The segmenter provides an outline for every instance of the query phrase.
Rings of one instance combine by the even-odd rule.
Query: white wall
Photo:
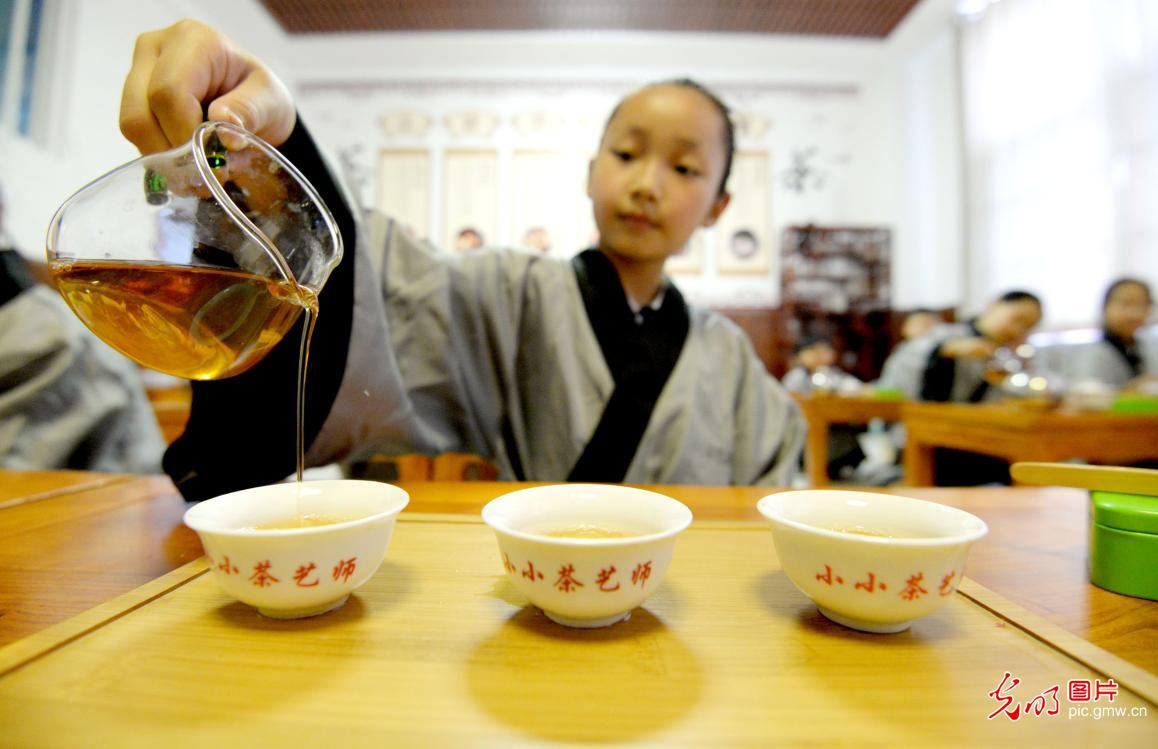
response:
[[[459,33],[314,36],[294,41],[292,78],[299,82],[303,112],[325,144],[352,155],[365,179],[364,201],[374,203],[378,148],[412,145],[436,152],[447,144],[443,135],[423,142],[391,142],[378,125],[381,114],[402,109],[421,110],[437,121],[450,111],[477,108],[485,101],[494,109],[518,111],[548,81],[562,91],[563,102],[588,101],[599,123],[619,95],[642,82],[687,74],[717,88],[735,109],[768,115],[773,125],[761,142],[740,142],[740,147],[768,147],[773,156],[771,212],[774,238],[786,224],[809,223],[888,226],[894,230],[893,302],[898,307],[955,305],[963,297],[960,148],[956,51],[951,0],[925,0],[885,42],[768,36],[605,33]],[[776,304],[779,284],[777,268],[765,278],[721,276],[709,260],[701,276],[679,276],[680,285],[697,303],[734,306]],[[829,182],[823,190],[799,194],[783,189],[780,178],[793,150],[817,145]],[[430,222],[437,238],[438,216]],[[510,90],[522,86],[523,97]]]
[[[324,142],[355,156],[366,181],[365,201],[373,203],[377,178],[374,158],[379,148],[413,145],[436,152],[447,144],[441,135],[420,143],[392,142],[377,125],[382,114],[403,109],[420,110],[437,122],[451,111],[489,106],[500,111],[518,111],[536,96],[555,104],[585,102],[593,109],[590,119],[601,124],[611,106],[625,92],[645,81],[689,75],[716,87],[736,110],[766,116],[773,125],[762,139],[740,143],[740,148],[766,148],[773,154],[771,212],[774,238],[786,224],[809,223],[892,226],[896,258],[918,257],[925,266],[920,273],[898,273],[894,293],[899,305],[956,303],[956,287],[927,283],[928,279],[955,278],[961,243],[937,243],[946,255],[914,252],[913,247],[928,240],[929,229],[902,226],[906,192],[929,193],[909,186],[910,171],[940,181],[956,181],[927,176],[930,170],[957,163],[956,135],[927,137],[918,152],[908,148],[904,108],[922,97],[930,118],[917,126],[936,128],[947,114],[933,94],[946,91],[955,96],[954,68],[939,66],[914,85],[905,86],[903,53],[892,43],[761,36],[652,34],[476,34],[367,35],[352,41],[344,37],[319,37],[297,43],[297,59],[310,61],[291,73],[301,86],[302,109]],[[710,258],[700,276],[679,276],[680,285],[697,303],[730,306],[775,304],[778,296],[778,268],[765,277],[720,276]],[[781,178],[793,151],[817,146],[825,188],[798,193],[783,189]],[[950,214],[929,219],[927,225],[952,233],[960,226],[955,192],[945,194],[929,209]],[[928,33],[923,27],[902,36],[905,54],[921,45]],[[560,90],[553,100],[536,90],[549,84]],[[596,133],[585,133],[586,148],[593,149]],[[438,235],[438,216],[430,227]],[[441,179],[436,164],[432,179]],[[500,243],[516,239],[503,234]]]
[[[303,115],[319,140],[341,154],[360,178],[363,203],[394,212],[379,196],[378,184],[391,176],[378,174],[379,149],[417,150],[431,155],[429,195],[443,196],[443,152],[450,148],[480,148],[499,155],[497,230],[485,231],[488,242],[500,245],[517,244],[523,227],[510,220],[517,200],[511,166],[513,149],[530,147],[562,153],[560,174],[542,187],[562,209],[565,218],[551,223],[565,230],[551,229],[559,255],[566,257],[583,248],[593,230],[590,203],[584,193],[585,166],[595,149],[603,125],[614,103],[643,80],[574,80],[567,83],[519,80],[446,80],[430,79],[324,83],[307,84],[300,97]],[[870,182],[853,145],[862,120],[860,94],[854,87],[804,84],[786,85],[730,82],[693,71],[697,77],[713,86],[742,115],[761,117],[771,125],[766,132],[741,131],[738,135],[739,150],[771,153],[770,238],[777,238],[784,225],[813,221],[827,223],[888,223],[855,195],[855,185]],[[700,273],[678,275],[678,283],[697,303],[718,306],[762,306],[776,303],[779,284],[778,268],[765,275],[728,275],[719,273],[713,259],[719,232],[709,231],[704,235],[705,259]],[[824,172],[824,186],[797,193],[784,189],[782,177],[793,149],[817,148],[816,166]],[[456,138],[441,123],[461,111],[495,116],[498,125],[492,135]],[[521,115],[545,112],[560,116],[561,129],[553,136],[520,137],[512,121]],[[381,126],[382,116],[412,112],[427,118],[433,125],[423,134],[389,135]],[[410,222],[441,245],[449,246],[442,208],[434,201],[426,218]],[[690,72],[678,69],[656,73],[656,79]]]
[[[894,229],[894,298],[896,306],[955,304],[961,297],[960,159],[956,126],[956,59],[948,0],[925,0],[886,42],[744,35],[544,33],[381,34],[293,37],[285,35],[256,0],[63,0],[68,10],[56,83],[62,87],[50,146],[42,147],[0,133],[0,176],[10,197],[9,228],[23,250],[39,256],[46,224],[57,205],[80,185],[135,155],[116,129],[119,93],[136,34],[190,15],[214,24],[264,58],[300,93],[303,110],[331,151],[361,139],[369,170],[374,170],[378,111],[400,95],[388,85],[422,80],[446,86],[440,108],[455,106],[453,83],[553,82],[603,86],[592,107],[609,107],[617,92],[649,80],[687,74],[734,93],[734,106],[768,112],[773,124],[763,142],[772,152],[775,184],[793,149],[819,143],[830,179],[826,190],[798,195],[774,186],[771,207],[774,229],[798,222],[888,226]],[[702,278],[681,278],[680,284],[699,303],[774,304],[779,277],[722,278],[709,266]],[[354,98],[325,90],[361,83],[373,84]]]

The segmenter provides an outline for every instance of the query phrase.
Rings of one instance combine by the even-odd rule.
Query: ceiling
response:
[[[402,31],[598,30],[698,32],[728,32],[817,35],[881,39],[887,36],[920,0],[260,0],[282,27],[290,34]]]

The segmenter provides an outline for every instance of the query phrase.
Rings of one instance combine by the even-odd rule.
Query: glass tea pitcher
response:
[[[51,219],[47,240],[49,266],[57,288],[77,316],[104,342],[146,367],[187,379],[210,380],[233,376],[250,368],[280,341],[304,310],[315,310],[318,293],[342,255],[341,237],[331,214],[309,182],[271,146],[242,128],[221,121],[200,124],[189,143],[168,151],[139,158],[93,181],[68,199]]]

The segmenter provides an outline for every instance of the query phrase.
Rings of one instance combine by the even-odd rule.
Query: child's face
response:
[[[984,327],[989,333],[989,337],[997,344],[1008,345],[1022,341],[1041,320],[1041,308],[1034,302],[1025,299],[1014,302],[997,301],[988,309],[983,317],[989,318]]]
[[[589,167],[588,194],[593,200],[595,218],[600,234],[600,249],[637,261],[662,261],[681,250],[697,227],[713,225],[727,204],[728,196],[718,194],[726,159],[724,121],[714,104],[696,90],[676,85],[656,85],[642,90],[625,99],[608,125],[598,152]]]
[[[1151,309],[1152,303],[1145,287],[1132,283],[1125,283],[1116,288],[1109,298],[1104,311],[1105,327],[1112,333],[1127,338],[1132,338],[1137,330],[1145,324]]]
[[[835,364],[836,358],[835,350],[829,345],[825,343],[818,343],[801,350],[798,355],[799,363],[811,372],[821,367],[832,366]]]
[[[458,235],[455,242],[455,250],[468,250],[477,249],[482,246],[482,241],[480,236],[472,230],[463,230]]]
[[[903,339],[908,340],[922,336],[930,331],[938,325],[941,321],[938,316],[928,313],[914,313],[906,317],[902,326],[901,335]]]

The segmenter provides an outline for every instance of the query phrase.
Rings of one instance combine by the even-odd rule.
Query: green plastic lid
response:
[[[1112,405],[1111,412],[1116,413],[1145,414],[1153,414],[1158,413],[1158,396],[1133,393],[1123,393],[1118,395]]]
[[[1158,535],[1158,497],[1119,493],[1091,491],[1093,523],[1121,530]]]

